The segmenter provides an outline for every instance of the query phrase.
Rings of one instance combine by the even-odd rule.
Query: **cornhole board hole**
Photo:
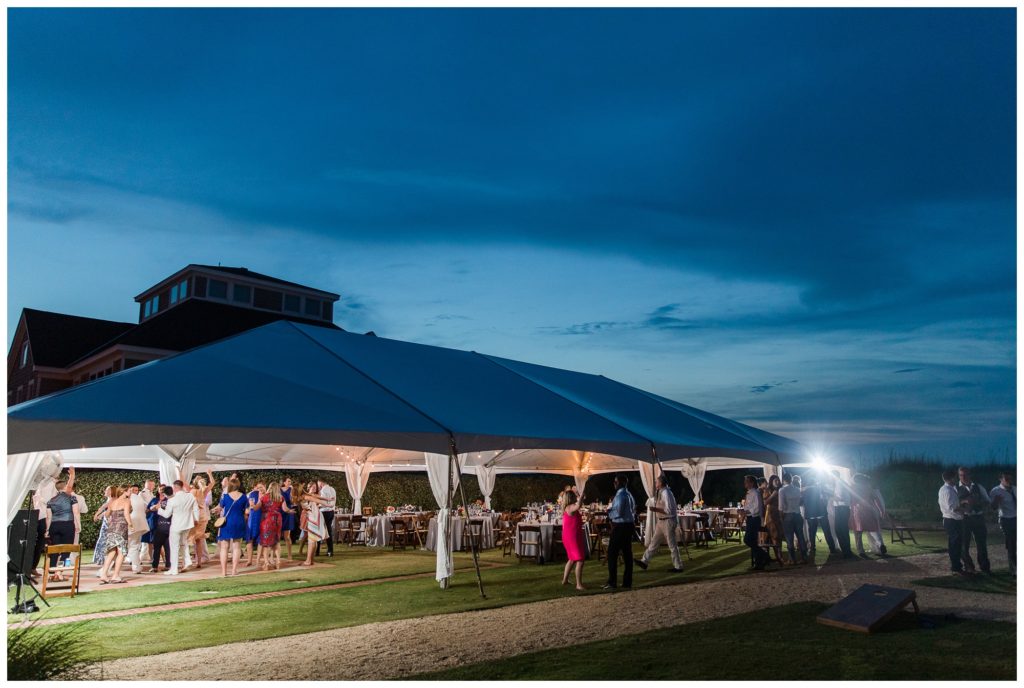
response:
[[[865,584],[822,613],[817,618],[818,623],[866,633],[873,633],[911,603],[916,616],[919,612],[915,591],[869,584]]]

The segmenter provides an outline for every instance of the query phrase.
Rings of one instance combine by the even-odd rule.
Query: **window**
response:
[[[276,311],[281,311],[283,296],[281,292],[256,287],[253,291],[253,307]]]
[[[195,283],[195,296],[202,298],[205,298],[207,294],[207,278],[203,276],[196,276]]]
[[[323,319],[329,321],[333,321],[333,303],[325,301],[323,305]]]
[[[208,294],[211,298],[226,299],[227,297],[227,283],[220,280],[209,279]]]
[[[178,301],[178,286],[174,285],[171,289],[170,294],[170,303],[173,304]]]
[[[301,304],[299,295],[286,294],[284,297],[284,310],[290,312],[299,313]]]
[[[29,349],[29,345],[26,341],[23,345],[21,353],[20,364],[20,368],[26,367],[28,360]]]
[[[251,300],[251,295],[252,289],[248,286],[235,284],[233,288],[233,301],[243,303],[249,304]]]
[[[160,294],[153,296],[152,303],[152,313],[155,314],[159,311],[160,305]]]
[[[188,280],[186,279],[181,282],[178,286],[178,291],[179,299],[183,300],[187,297],[188,287]]]
[[[305,314],[319,318],[321,315],[321,303],[319,300],[307,298],[305,302]]]

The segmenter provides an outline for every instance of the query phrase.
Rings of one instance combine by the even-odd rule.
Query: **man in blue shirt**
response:
[[[603,589],[617,589],[617,565],[620,551],[624,560],[623,588],[629,589],[632,585],[633,564],[632,541],[634,530],[636,506],[633,498],[628,489],[628,477],[624,474],[617,474],[614,480],[616,492],[608,512],[608,517],[611,527],[607,555],[609,573],[608,580]]]

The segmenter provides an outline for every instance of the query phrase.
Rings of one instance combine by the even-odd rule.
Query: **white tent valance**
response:
[[[687,480],[695,496],[695,499],[700,499],[701,490],[708,467],[708,462],[699,460],[691,460],[682,463],[681,470],[682,474]]]

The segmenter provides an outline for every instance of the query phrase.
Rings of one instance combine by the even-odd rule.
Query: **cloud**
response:
[[[768,391],[785,385],[798,383],[798,380],[792,380],[770,383],[755,386],[750,388],[750,393],[762,394]]]
[[[922,370],[921,368],[907,368],[894,371],[894,374],[901,374],[918,372]]]

